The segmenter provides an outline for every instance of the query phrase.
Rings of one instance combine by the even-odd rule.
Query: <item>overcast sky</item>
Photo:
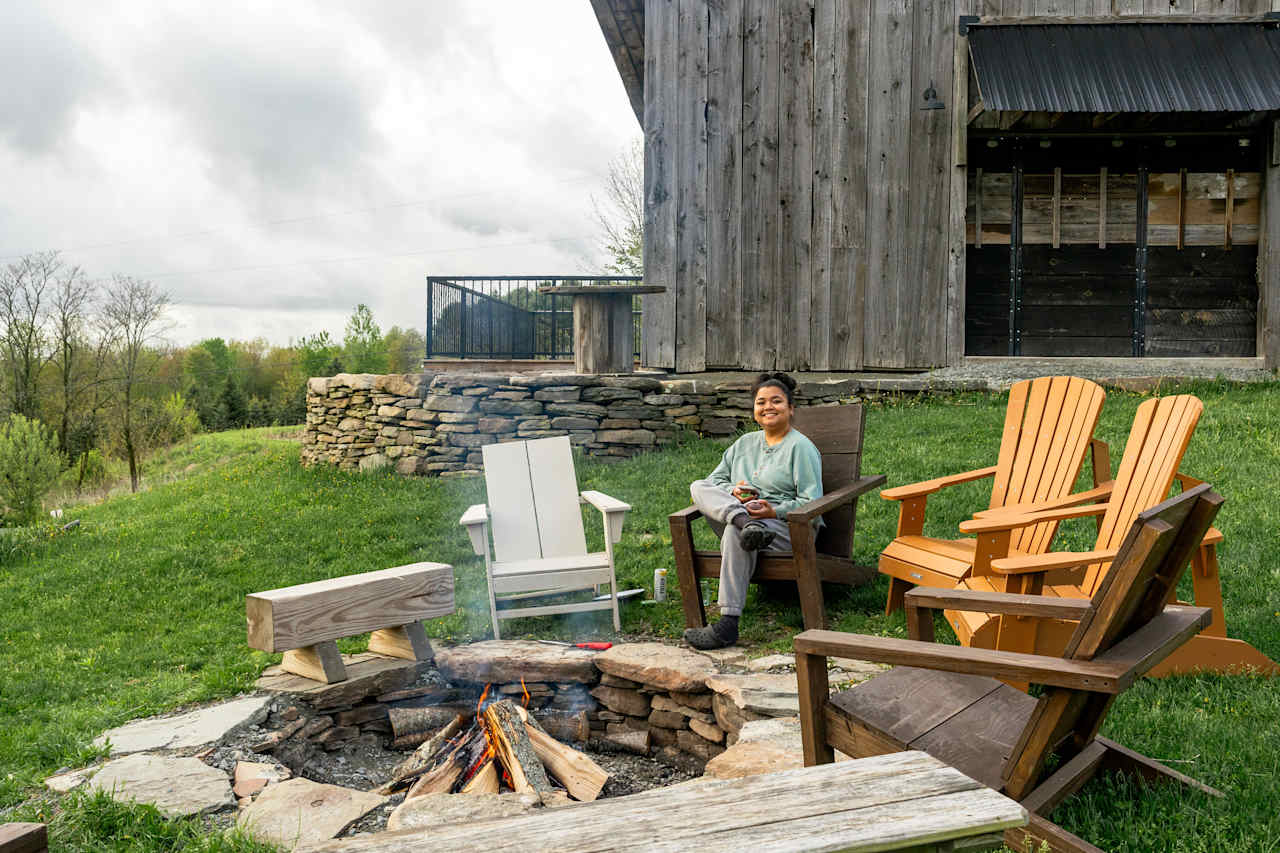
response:
[[[424,327],[425,276],[435,274],[581,274],[600,261],[589,197],[600,196],[607,165],[641,133],[587,0],[446,0],[254,1],[7,2],[0,42],[0,263],[32,251],[55,249],[94,277],[125,274],[149,279],[172,295],[170,340],[181,345],[207,337],[266,338],[276,345],[325,328],[338,337],[357,302],[368,303],[381,326]]]

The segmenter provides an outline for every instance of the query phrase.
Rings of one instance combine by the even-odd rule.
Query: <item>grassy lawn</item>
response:
[[[152,468],[157,487],[66,511],[83,523],[67,533],[10,531],[0,534],[0,822],[48,814],[48,805],[24,804],[45,774],[92,760],[91,738],[124,721],[246,690],[273,656],[247,649],[244,632],[245,593],[421,560],[447,561],[456,567],[458,611],[427,625],[430,635],[462,642],[489,634],[483,570],[456,521],[467,505],[484,500],[481,480],[409,480],[389,474],[354,476],[299,466],[297,445],[273,429],[202,436],[170,452]],[[1069,829],[1109,850],[1271,849],[1280,835],[1280,685],[1254,677],[1202,677],[1147,681],[1120,697],[1103,733],[1227,792],[1218,802],[1170,788],[1133,792],[1108,779],[1093,783],[1053,817]],[[1271,485],[1280,479],[1280,383],[1245,387],[1202,383],[1184,387],[1203,398],[1207,407],[1182,470],[1212,482],[1229,500],[1217,523],[1227,536],[1221,552],[1229,632],[1280,658],[1280,565],[1275,539],[1280,513]],[[927,402],[908,398],[869,411],[864,468],[900,484],[991,463],[998,441],[1005,403],[1003,396],[973,394]],[[666,514],[688,504],[687,483],[711,470],[724,446],[694,438],[671,450],[615,464],[579,462],[580,487],[598,489],[633,504],[618,552],[621,585],[650,587],[654,568],[672,565]],[[828,600],[833,628],[904,636],[903,618],[881,615],[887,583],[881,581]],[[802,620],[795,603],[758,599],[754,590],[743,623],[744,640],[761,652],[787,649]],[[112,837],[121,814],[97,800],[79,800],[58,832],[60,849],[92,847],[74,839]],[[854,557],[871,564],[895,530],[896,506],[872,496],[861,501]],[[611,627],[603,613],[508,622],[510,636],[608,637]],[[926,533],[945,536],[984,499],[980,482],[948,490],[931,498]],[[678,600],[624,608],[624,634],[676,638],[683,626]],[[1130,421],[1141,396],[1110,392],[1099,429],[1118,463]],[[225,838],[206,848],[165,836],[150,846],[120,844],[120,849],[252,849]],[[1063,529],[1060,545],[1081,548],[1093,543],[1093,522],[1086,519]],[[589,545],[601,548],[598,516],[588,518]],[[344,651],[360,650],[362,638],[341,642]],[[144,815],[128,826],[154,826]]]

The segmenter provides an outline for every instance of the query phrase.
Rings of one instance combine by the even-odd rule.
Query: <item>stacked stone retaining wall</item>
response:
[[[327,464],[350,470],[394,466],[399,473],[439,476],[482,470],[480,447],[495,442],[563,435],[589,456],[618,459],[671,444],[683,429],[707,436],[728,436],[752,424],[751,378],[720,380],[567,374],[515,375],[445,373],[378,375],[346,374],[309,380],[302,457],[304,464]],[[853,379],[800,383],[796,405],[835,405],[902,391],[897,388],[869,390]]]

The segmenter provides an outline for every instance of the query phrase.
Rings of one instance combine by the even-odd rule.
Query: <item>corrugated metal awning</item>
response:
[[[1222,23],[1109,23],[970,25],[968,32],[970,51],[982,101],[986,109],[1065,112],[1230,112],[1280,109],[1280,23],[1255,21]]]

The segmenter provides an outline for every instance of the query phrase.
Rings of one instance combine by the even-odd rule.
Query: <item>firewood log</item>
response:
[[[467,794],[474,794],[499,793],[499,780],[495,761],[490,757],[462,788],[460,793]]]
[[[533,791],[543,793],[553,790],[545,770],[532,745],[525,726],[519,714],[520,709],[509,700],[501,700],[490,705],[484,710],[483,715],[498,758],[510,777],[513,789],[517,792]]]
[[[538,721],[527,721],[526,732],[537,756],[549,774],[558,780],[573,798],[579,801],[594,801],[598,796],[610,775],[586,755],[558,741],[540,727]],[[518,708],[523,720],[527,718],[527,711]]]
[[[440,729],[393,770],[391,779],[374,792],[383,795],[389,795],[405,785],[414,777],[430,766],[431,758],[441,745],[458,733],[462,726],[464,717],[458,715],[446,726]]]

